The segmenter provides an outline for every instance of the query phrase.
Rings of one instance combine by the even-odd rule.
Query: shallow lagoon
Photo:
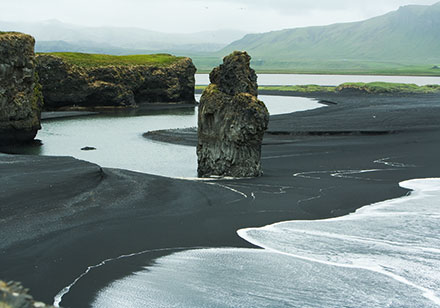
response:
[[[95,163],[103,167],[117,168],[159,175],[174,177],[196,177],[197,159],[194,147],[176,145],[150,140],[142,136],[145,132],[164,129],[196,127],[197,123],[197,107],[184,107],[186,108],[160,110],[152,109],[128,110],[81,117],[56,119],[43,121],[41,131],[37,134],[37,139],[41,140],[42,146],[26,146],[12,149],[13,153],[58,156],[70,156]],[[265,102],[272,115],[317,108],[323,106],[312,99],[295,97],[271,96],[260,96],[259,98]],[[84,147],[93,147],[97,150],[85,151],[80,149]],[[197,95],[197,99],[201,96]]]

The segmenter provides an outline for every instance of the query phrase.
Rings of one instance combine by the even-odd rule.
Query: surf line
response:
[[[265,250],[270,252],[288,256],[299,259],[337,267],[348,268],[361,269],[381,274],[418,290],[421,291],[423,296],[440,307],[440,299],[435,291],[417,284],[403,277],[388,270],[380,265],[372,266],[367,266],[360,264],[347,264],[321,260],[315,258],[287,252],[273,248],[265,244],[260,241],[249,236],[247,232],[256,228],[245,228],[237,230],[237,234],[242,238],[248,242]],[[424,192],[425,190],[405,184],[417,180],[408,180],[399,183],[399,186],[411,190],[407,195],[399,198],[384,201],[369,205],[369,207],[381,208],[389,206],[389,202],[393,200],[401,200],[405,198],[410,198]],[[310,234],[329,236],[331,233],[323,232],[310,231],[306,232],[301,229],[292,229],[297,232],[304,232]],[[373,241],[377,241],[376,239],[361,238],[353,236],[348,237],[353,241],[361,241],[366,243],[370,243]],[[422,249],[428,251],[436,253],[440,251],[436,248],[428,248],[411,245],[413,249],[418,250]],[[334,220],[333,221],[346,219],[351,215],[357,214],[355,213],[339,217],[324,219],[326,221]],[[394,245],[399,244],[402,246],[407,244],[385,241],[379,241],[383,244]],[[277,225],[284,223],[283,221],[260,228],[273,228]],[[336,234],[331,236],[335,238],[339,238]]]
[[[208,247],[197,246],[195,247],[186,247],[164,248],[152,249],[146,250],[139,252],[121,255],[117,257],[113,258],[109,258],[104,260],[99,263],[94,265],[88,266],[86,270],[75,279],[72,283],[65,287],[59,292],[55,295],[53,305],[55,307],[59,307],[62,300],[63,296],[70,292],[70,289],[92,270],[100,267],[110,262],[122,259],[136,256],[144,254],[153,252],[170,251],[179,251],[199,249],[205,249]]]
[[[344,264],[328,261],[324,261],[316,259],[282,251],[266,246],[260,242],[256,240],[251,239],[245,235],[246,229],[237,230],[237,234],[245,240],[270,252],[288,256],[307,261],[328,265],[345,268],[349,268],[360,269],[366,270],[378,273],[391,278],[401,283],[405,284],[418,290],[422,292],[423,296],[434,303],[440,306],[440,298],[437,297],[434,291],[418,285],[410,281],[403,277],[385,270],[379,266],[373,267],[369,267],[360,265],[352,264]]]

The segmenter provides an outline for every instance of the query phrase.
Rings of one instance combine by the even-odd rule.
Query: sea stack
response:
[[[4,145],[9,144],[26,142],[33,140],[37,132],[40,128],[40,113],[43,102],[40,85],[36,74],[34,49],[35,41],[33,37],[25,34],[12,32],[0,32],[0,144]]]
[[[262,175],[260,159],[261,155],[261,146],[264,133],[268,126],[269,114],[263,102],[257,99],[258,90],[256,73],[250,66],[250,56],[245,52],[235,51],[223,59],[223,64],[213,69],[210,75],[210,84],[204,91],[200,100],[198,119],[198,144],[197,148],[198,164],[198,177],[220,176],[243,177],[253,177]]]

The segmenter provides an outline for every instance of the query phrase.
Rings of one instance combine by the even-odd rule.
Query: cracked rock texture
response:
[[[37,132],[40,128],[40,113],[43,103],[40,84],[38,82],[38,77],[36,73],[34,48],[35,42],[34,38],[28,35],[14,32],[0,32],[0,144],[4,145],[7,144],[26,142],[33,140]]]
[[[269,114],[263,102],[257,99],[257,77],[254,70],[250,68],[250,56],[245,52],[235,51],[223,59],[223,64],[213,70],[210,75],[211,84],[203,92],[200,102],[198,120],[198,144],[197,148],[198,162],[198,177],[218,176],[251,177],[262,175],[260,159],[262,139],[269,120]]]
[[[113,65],[84,67],[68,63],[58,56],[40,53],[37,57],[37,67],[43,89],[46,110],[54,110],[75,107],[133,107],[140,103],[170,102],[175,103],[188,103],[195,104],[194,93],[195,80],[194,76],[196,69],[190,58],[183,58],[176,62],[164,67],[152,65]]]

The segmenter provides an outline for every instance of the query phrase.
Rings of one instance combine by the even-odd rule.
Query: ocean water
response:
[[[440,84],[440,77],[436,76],[392,76],[370,75],[324,75],[302,74],[258,74],[258,84],[262,86],[265,85],[304,85],[313,84],[327,86],[336,86],[346,82],[373,82],[378,81],[400,83],[413,83],[419,85]],[[209,84],[209,74],[196,74],[196,85],[205,85]]]
[[[176,253],[157,259],[154,265],[112,283],[97,294],[92,307],[313,307],[440,307],[440,234],[438,230],[440,223],[440,179],[418,179],[401,182],[400,186],[413,190],[408,196],[366,206],[347,216],[331,219],[311,221],[288,221],[266,226],[238,230],[238,235],[263,249],[246,249],[226,248],[190,250]]]
[[[184,146],[154,141],[141,136],[148,131],[175,128],[185,128],[197,126],[197,106],[183,109],[169,110],[155,110],[138,112],[131,110],[73,118],[68,118],[43,121],[42,128],[36,138],[41,140],[42,146],[25,146],[13,149],[13,153],[58,156],[70,156],[98,164],[103,167],[117,168],[171,177],[195,177],[197,173],[197,162],[196,151],[194,147]],[[259,96],[265,103],[271,115],[312,109],[324,106],[316,101],[308,98],[277,96]],[[87,146],[96,147],[95,151],[84,151],[80,149]],[[197,94],[196,99],[201,97]]]

